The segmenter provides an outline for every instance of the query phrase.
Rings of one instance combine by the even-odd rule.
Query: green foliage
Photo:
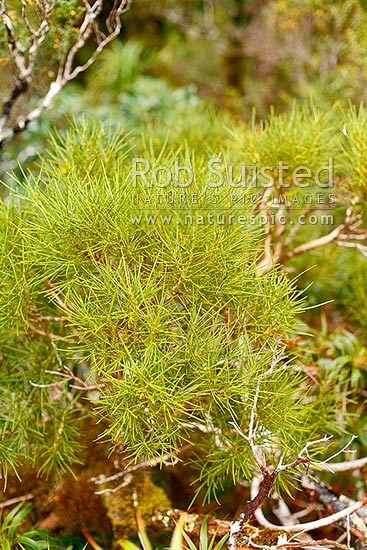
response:
[[[318,106],[328,109],[336,102],[346,103],[346,99],[358,104],[363,97],[366,86],[366,16],[365,2],[360,0],[337,1],[326,4],[317,0],[263,0],[255,4],[229,0],[224,4],[217,2],[209,5],[198,1],[172,2],[161,0],[150,7],[144,0],[136,0],[133,11],[127,15],[128,36],[140,40],[151,51],[156,52],[156,60],[150,71],[176,84],[195,83],[205,96],[246,118],[254,106],[261,117],[266,116],[270,106],[282,111],[288,111],[295,99],[308,102],[311,96]],[[230,76],[235,73],[238,85],[234,87]]]
[[[366,5],[358,0],[331,3],[278,0],[260,2],[255,14],[246,2],[210,3],[161,0],[152,5],[137,1],[125,27],[124,43],[114,42],[83,80],[67,87],[56,100],[53,112],[30,124],[28,133],[3,155],[0,170],[18,169],[19,177],[4,176],[10,195],[0,204],[0,462],[3,479],[13,472],[20,476],[29,465],[41,476],[74,470],[80,456],[81,418],[94,414],[101,420],[99,440],[132,462],[159,457],[176,461],[182,444],[190,444],[200,492],[207,501],[226,484],[251,477],[257,468],[248,444],[233,423],[246,435],[255,419],[254,441],[270,467],[294,460],[305,443],[326,433],[338,434],[338,443],[347,443],[349,430],[358,436],[352,449],[366,447],[365,395],[366,347],[366,265],[363,246],[352,250],[329,245],[288,260],[286,251],[326,234],[343,221],[352,200],[360,229],[365,227],[367,190],[366,107],[355,108],[366,90]],[[51,16],[51,27],[36,62],[37,93],[41,95],[55,75],[57,62],[75,39],[85,8],[79,0],[59,0]],[[228,186],[208,191],[207,160],[215,156],[225,176],[230,166],[287,166],[287,178],[281,183],[277,170],[260,171],[256,188],[248,180],[235,191],[247,200],[234,202]],[[178,162],[192,167],[196,178],[187,188],[174,188],[170,202],[164,171],[151,186],[132,180],[132,157],[147,158],[153,170],[163,164],[173,174]],[[285,226],[259,227],[262,213],[256,203],[270,174],[276,180],[271,195],[291,202]],[[296,225],[300,213],[318,210],[318,192],[334,195],[325,207],[334,214],[331,227],[314,224]],[[19,547],[18,526],[30,510],[19,507],[5,517],[4,548]],[[324,307],[331,324],[317,329],[318,313],[307,312],[309,335],[294,336],[305,306],[336,300]],[[22,49],[29,47],[29,34],[21,16],[22,2],[8,1],[9,14]],[[270,236],[272,248],[285,246],[275,259],[295,278],[292,284],[280,268],[261,272],[264,244]],[[3,33],[0,37],[0,65],[4,75],[1,92],[6,99],[13,69]],[[320,189],[313,174],[333,157],[334,186]],[[305,188],[292,184],[289,175],[300,166],[313,172]],[[198,550],[220,550],[222,544],[208,539],[204,520]],[[46,548],[42,533],[31,531],[22,548]],[[277,490],[292,487],[291,473],[283,471],[276,480]],[[23,4],[31,24],[39,24],[34,1]],[[172,540],[171,550],[182,549],[182,535],[178,528]],[[238,77],[237,87],[230,82],[231,54]],[[48,152],[40,167],[34,161],[47,142]],[[237,7],[246,5],[246,18],[238,25]],[[268,205],[267,213],[282,213],[282,203]],[[92,39],[77,60],[82,63],[92,45]],[[62,130],[49,138],[48,131],[54,123]],[[69,129],[68,117],[75,115],[80,120]],[[143,550],[151,550],[148,537],[142,537]],[[315,447],[313,457],[323,457],[323,449]],[[180,203],[179,194],[196,197]],[[132,543],[119,543],[126,550],[133,550]],[[33,169],[34,177],[16,163]],[[35,105],[32,93],[23,99]],[[16,113],[25,107],[19,98]],[[85,115],[102,122],[86,122]],[[221,111],[207,100],[221,104]],[[295,287],[307,288],[303,295]]]
[[[355,397],[364,389],[366,381],[365,373],[367,353],[366,348],[359,340],[356,335],[343,328],[340,328],[330,331],[327,325],[326,318],[323,316],[321,329],[317,330],[309,328],[310,337],[301,342],[297,343],[298,353],[306,365],[312,366],[313,376],[317,380],[320,385],[325,387],[325,391],[339,393],[349,393],[353,392]]]
[[[349,189],[353,197],[357,195],[366,202],[367,196],[367,162],[366,158],[367,150],[367,131],[366,127],[367,119],[367,109],[361,104],[359,109],[351,108],[344,116],[345,123],[343,129],[346,138],[344,141],[344,157],[343,155],[345,173],[349,175]]]
[[[362,304],[366,303],[367,297],[367,269],[365,257],[358,253],[348,256],[345,254],[340,257],[343,267],[339,277],[343,284],[341,294],[339,297],[339,305],[349,322],[358,332],[363,343],[367,343],[365,336],[365,330],[367,326],[367,313]]]
[[[205,516],[202,522],[199,538],[199,543],[198,548],[184,531],[183,535],[188,545],[190,550],[221,550],[230,535],[228,534],[224,536],[216,543],[216,536],[212,536],[209,540],[207,530],[208,520],[208,516]]]
[[[180,518],[173,532],[169,548],[169,550],[182,550],[187,547],[184,544],[184,538],[189,550],[221,550],[228,538],[230,534],[224,535],[217,543],[215,535],[209,539],[207,530],[208,528],[208,516],[204,516],[202,523],[199,536],[199,542],[196,546],[184,530],[186,516],[183,514]],[[143,550],[152,550],[153,547],[145,529],[145,525],[139,513],[138,509],[136,509],[136,521],[138,529],[138,536]],[[120,539],[118,542],[119,546],[124,550],[140,550],[139,546],[127,539]]]
[[[332,407],[331,402],[338,403],[339,413],[338,424],[342,431],[338,438],[340,446],[347,445],[350,441],[348,433],[352,433],[357,437],[350,447],[350,452],[365,453],[366,439],[366,421],[363,412],[365,408],[366,365],[367,351],[361,340],[353,333],[341,326],[334,328],[324,313],[321,318],[321,328],[308,327],[305,335],[296,337],[289,347],[288,352],[294,357],[299,366],[315,384],[311,394],[319,401],[325,403],[325,408],[320,407],[319,414],[324,416],[324,421],[327,422],[327,411]],[[344,414],[347,409],[349,414]]]
[[[21,502],[11,510],[2,521],[0,527],[0,542],[2,550],[56,550],[60,547],[45,530],[35,529],[23,532],[19,532],[19,530],[31,511],[32,505],[23,506]]]
[[[10,188],[16,184],[9,171],[15,172],[18,179],[23,180],[25,168],[38,174],[39,168],[38,156],[43,153],[48,144],[50,131],[57,127],[67,129],[71,117],[83,121],[85,116],[100,121],[107,127],[113,126],[117,133],[121,126],[136,134],[139,140],[143,129],[146,138],[154,143],[154,148],[160,148],[167,141],[178,148],[181,144],[182,135],[190,138],[191,147],[205,144],[208,136],[214,139],[217,149],[226,138],[224,130],[232,124],[231,118],[212,106],[210,110],[199,96],[195,86],[189,85],[176,89],[162,79],[145,76],[141,73],[144,63],[134,63],[141,51],[141,46],[135,42],[125,44],[114,43],[113,48],[105,51],[100,61],[90,69],[90,78],[85,88],[76,82],[70,82],[55,100],[52,110],[39,119],[32,121],[27,130],[27,137],[19,136],[15,142],[8,145],[8,152],[3,154],[3,161],[0,165],[3,180]],[[192,119],[186,116],[188,108],[193,115]],[[122,65],[121,59],[126,60]],[[106,88],[106,81],[110,83]],[[21,168],[15,158],[20,162]]]
[[[95,124],[80,125],[52,142],[52,151],[38,178],[24,183],[21,194],[11,197],[3,209],[2,237],[5,251],[1,259],[1,326],[7,338],[12,334],[13,347],[3,355],[7,376],[13,375],[18,403],[28,407],[34,402],[34,413],[28,414],[32,430],[18,407],[13,407],[13,417],[4,419],[7,437],[17,438],[15,458],[29,461],[32,449],[45,429],[48,448],[38,454],[40,472],[75,461],[72,389],[65,382],[55,394],[55,376],[71,372],[78,357],[87,362],[92,376],[99,386],[99,399],[94,403],[96,413],[109,425],[100,436],[118,447],[122,444],[131,461],[168,455],[175,459],[182,443],[196,444],[195,430],[203,431],[197,451],[200,483],[208,487],[207,497],[229,477],[234,481],[252,476],[254,462],[247,444],[230,423],[235,420],[245,433],[256,401],[257,430],[255,443],[263,446],[269,464],[294,459],[306,441],[326,430],[335,430],[335,402],[328,404],[307,398],[308,379],[286,360],[285,349],[288,337],[303,306],[295,288],[279,270],[259,273],[256,266],[261,254],[262,233],[253,222],[239,223],[237,207],[230,200],[228,186],[217,189],[218,198],[214,209],[208,191],[207,154],[198,150],[194,158],[187,150],[164,145],[157,156],[151,148],[144,153],[153,168],[163,163],[173,173],[177,161],[189,163],[196,175],[189,192],[199,196],[197,203],[162,205],[155,189],[139,178],[132,180],[133,143],[130,136]],[[19,320],[14,319],[6,306],[8,297],[18,295]],[[3,386],[4,400],[13,395],[8,382]],[[20,421],[22,438],[10,429]],[[37,381],[29,393],[25,390],[29,379]],[[39,359],[42,348],[47,359],[44,367]],[[246,208],[256,221],[255,205]],[[21,358],[20,345],[26,349],[24,363]],[[212,211],[214,222],[204,217]]]
[[[78,442],[78,414],[67,392],[52,386],[48,388],[47,384],[52,376],[42,373],[45,364],[50,364],[54,356],[48,358],[44,357],[50,350],[46,344],[42,346],[43,362],[38,362],[42,357],[40,348],[31,350],[27,353],[20,353],[25,345],[36,347],[23,338],[16,342],[12,341],[13,347],[3,346],[3,353],[6,357],[2,364],[1,387],[0,396],[2,407],[0,418],[1,434],[0,458],[3,474],[6,479],[9,467],[16,471],[25,461],[37,469],[40,475],[58,471],[71,470],[70,464],[75,463],[80,446]],[[46,387],[36,387],[43,382]]]
[[[338,126],[333,112],[323,112],[311,107],[305,107],[294,105],[290,112],[278,115],[271,113],[270,117],[258,125],[254,124],[243,129],[243,134],[235,135],[236,141],[240,144],[246,165],[257,164],[258,168],[267,167],[273,167],[273,171],[269,168],[266,173],[274,177],[275,183],[272,193],[292,193],[293,189],[287,190],[291,185],[290,176],[298,167],[307,167],[312,173],[313,177],[307,179],[307,192],[310,192],[311,184],[314,184],[314,175],[317,169],[328,164],[329,158],[334,156],[336,151],[340,150],[340,132],[337,132]],[[278,166],[280,160],[288,169],[282,188],[278,173],[274,173],[274,168]],[[300,179],[301,184],[295,191],[300,192],[305,185],[304,181]]]
[[[363,92],[366,82],[366,59],[365,55],[366,41],[365,31],[366,17],[365,3],[359,0],[351,0],[347,2],[337,1],[329,5],[317,0],[307,2],[299,1],[291,2],[280,0],[276,0],[272,5],[273,16],[276,22],[276,26],[283,31],[283,40],[291,40],[295,48],[301,40],[310,39],[303,52],[293,58],[287,69],[287,73],[291,70],[290,66],[300,79],[294,91],[301,97],[307,97],[311,95],[321,105],[326,107],[332,105],[336,102],[344,102],[349,99],[358,104],[363,96]]]
[[[146,531],[144,522],[141,516],[138,508],[135,508],[135,516],[139,539],[143,550],[153,550],[153,548]],[[181,548],[182,538],[181,532],[183,523],[182,519],[176,527],[172,537],[171,545],[170,546],[171,550]],[[139,547],[127,539],[120,539],[118,542],[119,546],[124,550],[140,550]]]
[[[36,272],[30,263],[27,270],[22,239],[22,213],[19,218],[12,207],[7,208],[2,204],[1,211],[4,232],[1,233],[2,246],[1,268],[2,280],[0,293],[1,299],[0,317],[1,373],[0,454],[1,466],[5,479],[8,472],[9,467],[16,471],[25,461],[30,463],[41,473],[70,470],[70,464],[78,460],[76,454],[79,450],[77,425],[79,417],[72,394],[62,380],[54,384],[54,378],[47,372],[60,368],[64,359],[63,352],[59,352],[55,344],[55,334],[60,328],[60,322],[52,322],[55,308],[33,280]],[[42,330],[37,327],[41,310],[48,320]]]
[[[109,49],[104,51],[101,56],[97,61],[95,66],[87,78],[88,82],[88,87],[97,97],[101,94],[103,98],[111,103],[121,101],[119,94],[123,93],[127,89],[141,76],[145,68],[144,49],[141,43],[131,40],[126,43],[118,42],[114,42]],[[123,58],[124,62],[120,63]]]
[[[323,370],[325,378],[329,382],[335,382],[339,388],[348,384],[352,390],[363,388],[365,383],[366,357],[366,350],[359,342],[356,336],[348,331],[337,331],[328,338],[329,348],[326,357],[319,360],[319,363]]]

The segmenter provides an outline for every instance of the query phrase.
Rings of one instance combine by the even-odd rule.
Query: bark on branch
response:
[[[0,21],[6,30],[9,55],[16,72],[16,81],[1,109],[0,124],[0,149],[14,136],[25,129],[31,121],[39,118],[42,112],[48,108],[53,100],[67,83],[89,68],[108,44],[118,36],[121,30],[121,17],[129,8],[132,0],[114,0],[105,19],[105,32],[101,27],[99,20],[103,9],[112,3],[102,0],[84,0],[85,11],[75,40],[61,53],[56,77],[50,84],[45,94],[34,109],[13,119],[12,115],[18,98],[28,90],[36,78],[36,68],[41,46],[49,33],[52,26],[52,16],[57,0],[35,0],[33,16],[38,20],[38,28],[30,23],[29,5],[25,0],[21,0],[21,17],[28,34],[25,46],[19,39],[12,20],[7,0],[0,0]],[[83,64],[75,65],[76,55],[92,37],[97,44],[89,57]]]

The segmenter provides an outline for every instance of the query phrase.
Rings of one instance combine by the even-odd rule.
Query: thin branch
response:
[[[356,501],[342,494],[338,495],[331,490],[325,483],[318,479],[315,475],[311,478],[303,474],[298,481],[303,489],[312,491],[312,492],[322,504],[328,506],[329,511],[336,512],[345,509],[345,507],[350,506],[356,503]],[[358,536],[361,537],[361,532],[364,539],[367,540],[367,528],[366,524],[367,518],[367,509],[363,508],[351,516],[353,531],[358,530],[359,532]]]
[[[28,494],[21,496],[12,498],[2,502],[0,502],[0,509],[2,509],[6,507],[11,506],[18,503],[23,502],[30,500],[31,500],[35,497],[32,493],[28,493]]]
[[[46,384],[42,384],[36,383],[31,380],[29,382],[31,386],[38,388],[45,388],[56,387],[61,385],[66,382],[68,381],[66,380],[62,380],[55,382]]]
[[[72,69],[72,67],[76,54],[85,44],[92,31],[95,20],[98,15],[101,11],[103,6],[103,0],[97,0],[93,6],[88,5],[87,12],[85,19],[79,32],[77,41],[70,50],[65,63],[64,77],[69,81],[73,79],[80,73],[88,69],[94,62],[97,57],[107,45],[119,35],[121,28],[121,15],[128,10],[131,4],[131,0],[120,0],[117,5],[116,1],[107,19],[107,24],[110,33],[101,41],[85,63]]]
[[[330,471],[332,471],[330,465],[327,463],[329,462],[344,452],[352,452],[350,453],[356,452],[352,450],[348,450],[348,448],[355,439],[357,439],[357,435],[352,435],[350,439],[340,450],[335,453],[330,457],[329,457],[324,461],[318,463],[321,464],[326,467],[326,469],[330,468]]]
[[[295,523],[298,521],[294,513],[293,515],[282,497],[278,495],[274,490],[271,495],[272,507],[272,512],[280,521],[282,525],[290,525]]]
[[[12,21],[7,12],[6,0],[1,0],[0,7],[0,18],[7,32],[9,53],[17,69],[17,81],[8,98],[4,103],[0,120],[0,149],[11,138],[26,128],[30,122],[40,117],[43,111],[47,109],[65,85],[91,66],[99,55],[109,43],[117,37],[121,29],[121,16],[130,8],[131,0],[114,0],[112,8],[110,8],[106,20],[107,36],[101,31],[97,18],[102,12],[105,0],[96,0],[91,5],[88,0],[83,0],[86,10],[75,41],[68,49],[61,54],[56,78],[51,82],[47,91],[36,108],[27,113],[16,118],[14,124],[8,125],[16,99],[27,90],[35,78],[34,71],[40,48],[50,30],[50,23],[52,12],[55,6],[55,0],[36,3],[35,10],[40,20],[40,25],[36,30],[30,23],[27,13],[28,4],[25,0],[21,0],[21,16],[29,35],[29,43],[25,49],[17,39]],[[74,66],[75,57],[84,46],[93,33],[97,42],[97,46],[83,65]]]
[[[57,287],[49,280],[44,281],[49,289],[48,293],[59,306],[65,311],[71,312],[72,313],[76,313],[76,309],[69,304],[68,304],[63,300],[61,296],[62,296],[61,291],[57,292]]]
[[[36,34],[36,30],[34,29],[30,23],[27,13],[27,7],[28,9],[27,1],[25,0],[21,0],[22,10],[22,18],[23,22],[24,22],[29,34],[32,36],[34,36]]]
[[[320,443],[324,443],[328,442],[332,439],[333,435],[326,435],[321,438],[307,442],[304,447],[300,451],[296,460],[291,463],[282,465],[282,457],[279,462],[276,468],[278,473],[287,470],[292,469],[302,462],[304,460],[306,460],[308,464],[317,465],[321,464],[324,466],[326,461],[320,462],[316,462],[311,459],[308,452],[309,448],[316,445]],[[332,458],[338,455],[345,450],[346,447],[343,447],[343,449],[335,454]],[[348,445],[355,439],[354,435],[353,438]],[[327,466],[324,467],[327,468]]]
[[[328,464],[328,466],[324,467],[322,462],[317,465],[322,469],[327,469],[332,471],[333,473],[338,472],[343,472],[358,469],[363,467],[367,465],[367,456],[359,459],[337,463]]]
[[[282,238],[286,230],[290,217],[290,205],[288,204],[279,209],[276,218],[276,224],[277,224],[275,233],[274,252],[274,262],[276,263],[281,256],[283,248]],[[285,211],[285,220],[282,221],[281,214],[282,216]]]
[[[8,38],[8,46],[9,52],[17,68],[18,74],[18,78],[21,80],[25,79],[27,75],[26,62],[25,57],[23,54],[23,48],[20,42],[16,38],[12,21],[7,12],[6,4],[5,0],[2,0],[0,13],[1,19],[4,25],[7,32]]]
[[[365,256],[367,257],[367,246],[357,242],[347,242],[340,240],[339,240],[335,243],[339,246],[341,246],[355,248]]]
[[[331,546],[337,548],[341,550],[350,550],[349,547],[338,542],[327,539],[320,539],[316,540],[291,542],[283,542],[282,543],[271,547],[275,549],[290,548],[312,548],[316,550],[320,550],[324,548],[322,545]]]
[[[345,223],[341,224],[329,233],[323,236],[313,240],[305,243],[284,254],[283,261],[287,261],[295,256],[300,254],[320,247],[330,243],[338,239],[340,235],[346,227]]]
[[[353,435],[350,440],[342,449],[335,453],[328,459],[319,462],[313,461],[309,455],[309,448],[318,444],[330,441],[332,436],[326,436],[306,443],[299,453],[297,458],[292,462],[284,465],[281,458],[276,468],[267,465],[266,460],[258,455],[257,448],[254,444],[254,438],[256,434],[256,428],[254,422],[259,390],[259,384],[258,384],[251,413],[248,435],[244,434],[235,421],[229,422],[241,436],[248,442],[252,455],[262,474],[262,480],[255,476],[252,483],[251,490],[251,500],[247,502],[237,519],[231,526],[228,546],[230,550],[235,550],[237,547],[237,540],[240,535],[243,528],[254,514],[256,518],[262,525],[274,529],[278,529],[282,526],[275,526],[266,520],[261,510],[261,505],[272,489],[277,475],[282,471],[293,469],[302,464],[308,469],[310,465],[320,465],[327,469],[331,468],[327,462],[345,451],[355,438]],[[344,517],[366,504],[367,499],[363,499],[362,503],[355,503],[348,507],[348,512],[342,511],[337,513],[332,516],[331,523]],[[286,526],[286,530],[297,531],[310,530],[317,527],[317,522],[311,522],[313,526],[308,529],[308,524]]]
[[[336,513],[321,520],[295,525],[288,524],[277,526],[266,519],[260,508],[255,512],[255,517],[259,524],[270,529],[282,529],[292,532],[301,532],[308,531],[329,525],[335,522],[343,520],[345,522],[348,532],[352,533],[366,543],[366,531],[365,518],[367,510],[364,512],[363,508],[367,503],[367,499],[365,498],[359,502],[357,502],[345,497],[341,500],[323,484],[311,479],[306,476],[302,476],[300,480],[302,487],[311,489],[320,495],[320,499],[324,504],[328,504]],[[259,477],[255,477],[252,482],[251,487],[251,497],[256,496],[260,489],[260,481]]]
[[[163,456],[143,461],[111,476],[107,477],[93,477],[89,479],[97,485],[104,484],[108,482],[113,481],[120,478],[125,476],[135,471],[149,467],[152,467],[170,460],[169,465],[173,465],[173,464],[178,462],[178,457],[172,462],[172,455],[168,454],[164,454]],[[96,494],[113,493],[125,486],[123,482],[114,488],[107,488],[96,492]],[[183,445],[177,452],[182,452],[190,447],[190,445]]]
[[[18,78],[18,79],[13,88],[8,99],[4,101],[2,109],[2,113],[0,119],[0,132],[2,132],[8,123],[10,116],[12,108],[14,104],[18,97],[27,91],[29,86],[28,82],[26,80],[22,80]]]
[[[69,342],[71,341],[70,338],[63,337],[61,336],[45,330],[39,329],[33,326],[34,325],[29,325],[29,330],[34,333],[43,336],[45,336],[51,339],[54,339],[62,341]]]
[[[33,387],[42,388],[48,388],[58,386],[73,381],[77,384],[70,384],[71,388],[82,391],[90,391],[99,390],[106,385],[102,383],[98,385],[90,385],[85,381],[78,377],[66,366],[62,365],[62,366],[67,372],[67,373],[51,370],[45,370],[45,373],[55,375],[61,377],[62,379],[58,381],[45,384],[41,384],[30,381],[30,383]]]
[[[255,424],[255,419],[258,399],[260,387],[260,383],[258,383],[256,389],[255,395],[251,411],[249,427],[248,431],[248,435],[244,434],[238,425],[234,420],[227,422],[234,427],[238,434],[246,440],[249,446],[253,457],[260,470],[264,474],[268,474],[267,467],[266,463],[262,456],[260,456],[258,450],[258,446],[254,444],[254,439],[257,428]]]
[[[64,365],[63,367],[67,372],[67,374],[58,371],[46,370],[45,373],[49,374],[53,374],[64,378],[63,382],[69,382],[73,381],[76,382],[76,385],[70,385],[70,387],[79,390],[88,391],[99,390],[106,385],[103,383],[95,385],[91,385],[74,374],[68,367]]]
[[[352,514],[363,507],[367,505],[367,497],[361,500],[339,512],[311,522],[283,526],[274,524],[268,521],[259,508],[256,512],[256,518],[258,522],[266,528],[279,530],[280,529],[290,532],[295,532],[299,533],[313,530],[328,526],[341,520]]]
[[[41,46],[50,30],[49,22],[55,3],[46,1],[41,4],[40,23],[38,28],[34,29],[30,23],[27,12],[27,3],[23,0],[21,9],[22,19],[29,34],[29,39],[28,43],[25,47],[17,40],[12,21],[7,12],[6,1],[2,0],[0,13],[1,19],[7,31],[8,37],[8,47],[9,53],[17,69],[17,79],[8,99],[3,103],[2,114],[0,120],[0,136],[6,130],[13,107],[18,97],[27,91],[32,81],[32,73],[34,69],[38,53]],[[1,138],[0,144],[3,142]]]
[[[297,220],[297,221],[290,230],[287,236],[284,241],[283,246],[283,248],[285,248],[291,244],[299,230],[303,227],[302,223],[300,223],[300,219]],[[314,211],[316,210],[316,207],[310,207],[303,211],[304,212],[304,216],[306,217]]]
[[[34,320],[38,322],[46,321],[46,322],[50,321],[51,322],[63,322],[69,320],[65,317],[51,316],[38,315],[34,317]]]
[[[285,262],[295,256],[330,243],[339,241],[344,238],[345,231],[352,232],[348,236],[349,239],[367,238],[367,230],[360,227],[363,224],[362,215],[354,210],[355,205],[359,203],[359,199],[356,195],[351,201],[346,211],[344,222],[338,226],[331,232],[318,238],[303,244],[284,254],[279,260],[280,261]]]

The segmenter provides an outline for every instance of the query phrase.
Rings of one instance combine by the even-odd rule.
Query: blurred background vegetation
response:
[[[64,127],[70,117],[84,114],[137,130],[159,122],[169,128],[173,123],[180,124],[193,106],[209,102],[239,120],[250,120],[254,109],[258,118],[267,116],[271,107],[277,112],[288,111],[294,102],[311,102],[325,111],[337,102],[343,105],[350,101],[358,105],[364,98],[367,87],[367,3],[361,0],[335,1],[331,3],[301,0],[159,0],[153,3],[142,0],[134,0],[130,9],[123,17],[123,28],[119,38],[105,51],[92,68],[66,87],[55,102],[51,110],[29,126],[28,134],[5,153],[0,171],[16,167],[16,156],[23,166],[29,163],[43,147],[49,129],[53,126]],[[58,46],[57,38],[44,55],[37,88],[39,93],[54,69],[55,55],[52,50]],[[4,97],[9,87],[8,60],[4,53],[0,60],[3,77],[0,82],[0,92]],[[17,107],[22,110],[22,102],[32,102],[35,92],[31,89]]]

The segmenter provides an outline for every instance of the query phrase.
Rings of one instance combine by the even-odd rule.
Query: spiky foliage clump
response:
[[[334,403],[326,404],[308,397],[307,379],[290,364],[284,352],[288,334],[303,306],[294,286],[278,269],[263,273],[257,271],[262,235],[256,224],[256,210],[248,203],[240,212],[230,201],[230,191],[225,185],[212,192],[208,186],[208,157],[198,151],[194,159],[188,152],[164,146],[157,157],[147,148],[145,157],[153,168],[164,165],[167,169],[148,176],[151,186],[140,177],[132,178],[133,142],[130,137],[93,124],[81,124],[54,140],[53,148],[38,178],[25,183],[18,194],[13,194],[1,208],[1,258],[0,317],[1,339],[7,342],[3,350],[0,419],[2,424],[0,456],[4,471],[9,463],[14,469],[32,459],[43,473],[59,466],[66,467],[78,458],[74,422],[86,407],[85,395],[92,400],[92,411],[108,424],[101,436],[124,450],[132,461],[156,457],[176,459],[182,443],[197,444],[201,483],[215,491],[228,476],[234,480],[251,477],[255,462],[246,441],[233,426],[233,421],[246,434],[252,416],[254,445],[262,445],[269,464],[294,459],[307,440],[334,428]],[[195,175],[183,202],[178,196],[177,177],[167,186],[167,170],[173,174],[178,163],[190,165]],[[98,393],[88,390],[88,384],[96,385]],[[167,193],[172,192],[173,200],[167,204]]]

